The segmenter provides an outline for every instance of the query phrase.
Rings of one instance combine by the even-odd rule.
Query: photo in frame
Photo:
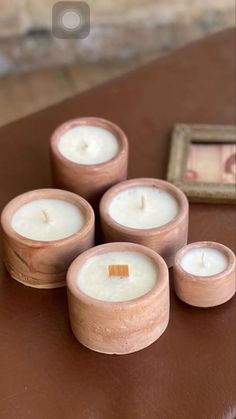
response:
[[[168,181],[173,183],[185,192],[191,202],[224,203],[236,203],[236,127],[229,125],[180,124],[176,124],[172,133],[171,146],[167,177]]]

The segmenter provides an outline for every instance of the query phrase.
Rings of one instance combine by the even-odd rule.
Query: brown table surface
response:
[[[125,356],[109,356],[95,353],[85,348],[76,341],[69,327],[65,289],[51,290],[37,290],[26,287],[9,278],[1,265],[0,276],[0,419],[32,418],[37,419],[147,419],[203,419],[234,418],[236,413],[235,400],[235,306],[233,300],[219,307],[208,309],[193,308],[179,301],[172,291],[171,297],[171,317],[167,330],[158,341],[143,351]],[[71,117],[90,115],[108,118],[120,125],[127,134],[131,145],[130,177],[147,176],[165,178],[169,151],[169,137],[174,123],[235,123],[235,31],[227,30],[198,42],[143,67],[131,73],[76,97],[0,129],[0,178],[1,184],[0,203],[1,207],[16,195],[25,191],[50,185],[50,175],[48,153],[48,144],[50,133],[60,123]],[[233,206],[195,204],[190,206],[190,222],[189,241],[212,240],[221,242],[235,250],[235,215]]]

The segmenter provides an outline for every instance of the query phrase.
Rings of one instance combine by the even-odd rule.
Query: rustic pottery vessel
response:
[[[57,128],[52,135],[50,143],[52,174],[55,187],[57,187],[74,192],[85,198],[93,205],[97,206],[101,197],[106,190],[113,185],[126,179],[127,178],[128,156],[128,141],[126,136],[120,127],[109,121],[101,118],[93,117],[84,117],[70,120],[64,123]],[[81,125],[90,125],[99,127],[110,131],[117,139],[119,146],[118,154],[111,159],[105,162],[97,164],[82,164],[71,161],[60,153],[58,146],[61,136],[71,129]]]
[[[70,192],[53,189],[40,189],[25,193],[15,198],[6,205],[1,215],[1,221],[3,241],[3,257],[6,268],[12,277],[25,285],[37,288],[54,288],[64,286],[66,278],[66,273],[69,266],[76,256],[94,245],[94,213],[92,208],[88,202],[79,196]],[[11,226],[11,219],[16,210],[26,203],[39,199],[47,199],[49,198],[67,201],[77,206],[83,212],[85,219],[85,223],[80,231],[68,237],[62,239],[50,241],[40,241],[27,238],[17,233]]]
[[[163,259],[153,251],[143,246],[131,243],[110,243],[95,247],[83,253],[73,262],[68,271],[67,278],[68,302],[71,327],[76,338],[85,346],[95,351],[110,354],[126,354],[140,350],[148,346],[157,340],[165,330],[168,324],[169,318],[169,280],[167,267]],[[100,255],[111,251],[134,251],[142,253],[149,257],[156,267],[158,274],[157,282],[151,290],[145,294],[137,298],[131,300],[118,302],[102,301],[91,297],[85,294],[79,287],[76,280],[80,270],[84,263],[90,258],[96,255]]]
[[[106,242],[123,241],[138,243],[148,247],[152,249],[161,255],[169,267],[173,266],[174,258],[177,251],[187,243],[188,231],[189,207],[187,198],[181,190],[175,186],[163,180],[148,178],[139,178],[126,181],[116,185],[109,189],[103,196],[100,202],[100,216],[103,235]],[[118,223],[109,215],[109,206],[113,198],[120,192],[138,186],[143,186],[154,187],[165,190],[173,196],[178,201],[179,209],[177,216],[172,220],[163,226],[145,229],[131,228]]]
[[[224,303],[233,297],[235,293],[236,287],[235,256],[233,252],[228,248],[221,244],[213,242],[204,241],[190,244],[179,250],[176,255],[173,269],[174,275],[174,285],[177,296],[186,303],[198,307],[213,307]],[[207,276],[198,276],[185,271],[181,265],[181,261],[186,252],[192,249],[198,248],[204,247],[216,249],[224,254],[228,261],[228,265],[226,269],[218,274]]]

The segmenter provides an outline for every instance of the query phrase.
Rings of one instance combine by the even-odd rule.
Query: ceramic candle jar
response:
[[[169,267],[173,265],[174,257],[177,251],[187,243],[188,229],[188,202],[186,197],[182,191],[175,186],[165,181],[156,179],[146,178],[127,180],[114,186],[107,191],[102,198],[100,204],[100,216],[102,229],[105,241],[109,242],[118,241],[125,241],[137,243],[144,245],[152,249],[161,255],[164,259]]]
[[[94,245],[94,213],[89,203],[78,195],[65,191],[53,189],[41,189],[22,194],[11,201],[6,205],[1,215],[1,222],[3,237],[4,262],[7,270],[14,279],[26,285],[37,288],[53,288],[65,285],[66,272],[73,259],[80,253]]]
[[[72,330],[76,338],[85,346],[95,351],[110,354],[125,354],[137,351],[144,348],[157,340],[166,329],[169,319],[169,288],[168,269],[163,259],[151,249],[132,243],[109,243],[92,248],[77,257],[70,267],[67,276],[68,302],[70,319]]]
[[[235,255],[230,249],[223,245],[218,243],[204,241],[206,242],[198,242],[187,245],[176,254],[174,266],[174,284],[176,293],[181,300],[193,306],[202,307],[211,307],[227,302],[235,293],[236,278],[235,265]]]
[[[53,134],[50,141],[52,173],[55,186],[74,192],[82,196],[95,206],[97,205],[103,193],[111,186],[126,179],[127,175],[128,155],[128,141],[126,135],[118,126],[111,122],[104,119],[92,117],[83,117],[68,121],[57,128]]]

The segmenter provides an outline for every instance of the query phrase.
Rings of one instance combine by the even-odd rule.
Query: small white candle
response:
[[[61,154],[68,159],[76,163],[90,165],[97,164],[111,160],[119,151],[119,146],[117,138],[109,130],[95,126],[89,125],[81,125],[70,129],[61,136],[58,147]]]
[[[226,269],[228,265],[228,261],[225,255],[217,249],[205,247],[199,247],[197,248],[193,248],[186,252],[182,258],[180,262],[183,269],[187,272],[194,275],[201,276],[211,276],[220,273]]]
[[[86,294],[96,299],[104,301],[122,301],[131,300],[145,294],[152,289],[158,279],[158,273],[151,259],[142,253],[125,251],[121,252],[110,252],[97,256],[91,257],[82,267],[78,272],[77,281],[78,287]],[[113,277],[109,276],[108,269],[109,265],[128,265],[129,272],[129,276],[125,277]]]
[[[166,224],[176,217],[179,209],[177,201],[171,194],[164,190],[154,187],[139,186],[141,187],[133,187],[120,192],[112,199],[108,209],[110,216],[118,223],[127,227],[143,229],[158,227]]]
[[[39,200],[34,200],[23,205],[13,214],[11,221],[12,228],[19,234],[29,239],[41,241],[49,241],[62,239],[70,236],[81,230],[85,222],[85,218],[81,210],[74,205],[66,201],[55,199],[37,199]]]

